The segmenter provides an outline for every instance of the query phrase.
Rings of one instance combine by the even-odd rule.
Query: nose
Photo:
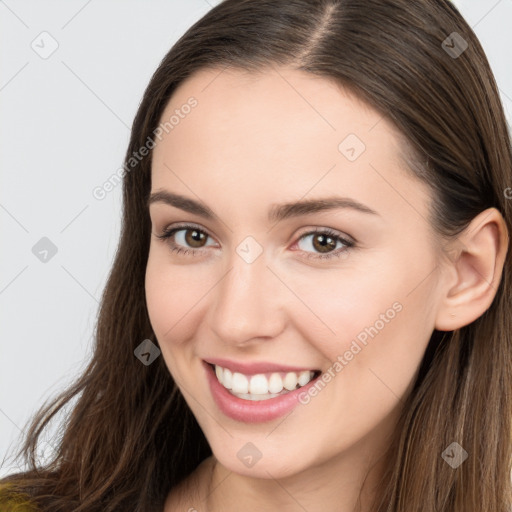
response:
[[[264,252],[254,261],[248,263],[234,251],[228,262],[227,272],[212,292],[212,306],[209,310],[210,328],[220,341],[227,344],[238,345],[245,345],[251,342],[261,342],[262,338],[274,338],[284,329],[286,317],[284,306],[286,288],[270,268]]]

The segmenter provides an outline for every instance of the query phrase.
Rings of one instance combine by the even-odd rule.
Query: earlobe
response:
[[[489,208],[474,218],[470,224],[453,243],[456,249],[451,249],[452,256],[448,274],[453,278],[447,282],[436,319],[435,329],[442,331],[451,331],[469,324],[485,313],[492,303],[497,292],[499,286],[508,249],[509,240],[508,229],[501,213],[495,208]]]

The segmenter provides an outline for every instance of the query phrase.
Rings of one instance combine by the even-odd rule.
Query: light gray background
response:
[[[121,185],[100,201],[91,193],[121,167],[129,138],[129,129],[147,83],[163,56],[184,32],[218,2],[214,0],[172,0],[147,2],[130,0],[102,1],[96,0],[22,1],[0,1],[0,145],[2,158],[0,196],[1,249],[0,286],[0,477],[17,469],[6,456],[11,454],[29,417],[42,402],[60,390],[76,376],[90,357],[91,339],[99,301],[116,249],[120,229]],[[494,70],[510,123],[512,119],[512,63],[510,59],[512,0],[461,0],[455,2],[479,37]],[[48,237],[57,248],[57,254],[42,263],[31,249],[43,237]],[[58,47],[51,56],[46,55],[56,43]]]

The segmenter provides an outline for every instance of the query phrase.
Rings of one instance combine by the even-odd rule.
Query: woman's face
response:
[[[232,70],[203,70],[193,75],[176,90],[162,117],[162,123],[171,120],[155,140],[152,164],[152,194],[161,193],[149,205],[153,231],[146,275],[147,310],[165,362],[198,421],[218,461],[233,472],[265,478],[286,476],[353,454],[371,454],[385,448],[405,393],[409,390],[435,325],[440,294],[439,257],[427,218],[431,194],[425,185],[404,171],[395,130],[378,113],[327,80],[287,68],[277,68],[258,75]],[[280,386],[306,382],[309,370],[323,374],[299,389],[268,399],[268,386],[276,393]],[[222,386],[206,361],[215,361],[232,372],[222,372]],[[163,193],[184,196],[179,202],[165,201]],[[166,240],[157,238],[167,230],[182,227]]]

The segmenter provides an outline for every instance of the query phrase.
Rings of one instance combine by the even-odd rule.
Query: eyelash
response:
[[[356,243],[341,237],[337,232],[336,232],[328,228],[320,228],[302,234],[298,240],[310,235],[320,233],[328,236],[343,243],[345,248],[324,254],[314,253],[308,252],[306,258],[320,259],[323,260],[340,257],[349,250],[355,247]],[[185,255],[190,253],[194,256],[197,252],[201,252],[201,249],[187,249],[177,245],[169,239],[178,231],[192,229],[209,236],[210,236],[207,232],[194,225],[188,224],[182,225],[165,230],[161,235],[154,235],[159,239],[168,241],[171,251]]]

